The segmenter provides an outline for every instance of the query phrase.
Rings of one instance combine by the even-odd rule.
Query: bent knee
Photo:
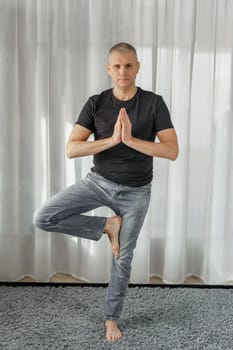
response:
[[[40,208],[36,210],[33,215],[33,225],[38,228],[43,229],[43,230],[46,229],[46,226],[48,222],[48,220],[47,216],[44,211],[43,208]]]

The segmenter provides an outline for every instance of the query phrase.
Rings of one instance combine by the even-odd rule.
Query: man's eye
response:
[[[128,69],[132,67],[132,65],[131,64],[127,64],[126,67]]]

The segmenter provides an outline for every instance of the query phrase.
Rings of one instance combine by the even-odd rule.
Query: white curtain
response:
[[[33,213],[46,199],[86,174],[91,166],[92,158],[88,157],[74,160],[67,160],[65,154],[65,144],[77,114],[88,97],[110,87],[111,83],[105,71],[108,49],[118,41],[128,41],[136,47],[141,64],[141,70],[136,83],[143,88],[151,90],[163,96],[170,110],[179,139],[180,153],[178,160],[174,162],[155,158],[153,187],[151,203],[135,252],[131,278],[133,282],[148,283],[151,276],[158,276],[168,283],[182,283],[188,275],[197,275],[207,283],[229,283],[233,281],[233,139],[233,0],[17,0],[0,0],[0,173],[0,280],[14,281],[24,276],[31,276],[40,281],[47,281],[54,272],[67,272],[91,282],[108,282],[111,262],[111,249],[105,236],[97,243],[65,235],[35,230],[32,224]],[[95,213],[110,215],[110,209],[100,208]]]

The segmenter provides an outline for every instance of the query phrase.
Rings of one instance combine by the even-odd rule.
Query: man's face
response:
[[[135,85],[136,76],[139,70],[140,65],[136,58],[134,53],[130,51],[124,53],[113,51],[109,56],[109,62],[106,67],[108,73],[111,77],[115,87],[122,90],[126,90]]]

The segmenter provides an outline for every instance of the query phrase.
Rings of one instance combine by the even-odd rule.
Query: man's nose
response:
[[[127,67],[121,66],[120,69],[119,73],[121,74],[119,75],[125,75],[127,71],[126,68]]]

